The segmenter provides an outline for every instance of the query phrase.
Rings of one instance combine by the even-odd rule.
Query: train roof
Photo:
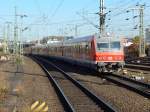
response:
[[[74,43],[87,41],[91,41],[94,37],[94,35],[90,35],[90,36],[81,37],[68,40],[64,41],[63,41],[52,43],[46,44],[49,46],[56,46],[60,45],[61,46],[64,42],[64,44],[68,44],[69,42],[69,44]]]
[[[121,41],[121,38],[113,36],[107,36],[109,37],[104,37],[98,38],[96,39],[103,42],[104,41]]]
[[[122,40],[118,37],[114,36],[107,36],[109,35],[104,36],[94,35],[90,35],[88,36],[76,38],[70,40],[64,41],[64,43],[68,44],[66,43],[71,43],[84,42],[90,41],[95,38],[96,40],[104,42],[102,41],[108,41],[109,40],[114,41],[118,41]]]
[[[34,48],[43,48],[47,45],[38,44],[34,46],[31,47]]]
[[[44,48],[52,46],[62,46],[64,42],[64,44],[69,44],[81,42],[87,42],[93,40],[91,39],[95,39],[100,42],[105,42],[109,40],[114,41],[120,41],[121,39],[120,38],[115,36],[111,36],[105,35],[106,36],[92,35],[88,35],[90,36],[86,36],[72,39],[64,41],[60,41],[52,43],[44,44],[46,45],[39,44],[32,47],[33,48]]]
[[[76,38],[69,40],[63,42],[65,43],[72,43],[83,42],[90,41],[96,36],[94,35],[90,35],[88,36]]]
[[[48,42],[47,46],[59,46],[60,45],[61,46],[63,42],[61,41],[57,41],[59,42],[49,43]]]

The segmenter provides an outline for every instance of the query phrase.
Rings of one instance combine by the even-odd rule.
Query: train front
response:
[[[104,36],[102,37],[97,37],[96,40],[96,55],[97,69],[101,72],[111,72],[118,71],[122,69],[124,65],[124,53],[122,44],[121,39],[113,37],[108,36]]]

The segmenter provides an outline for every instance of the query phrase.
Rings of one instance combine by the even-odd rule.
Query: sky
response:
[[[83,36],[93,34],[98,32],[98,30],[95,26],[95,25],[99,25],[99,16],[95,14],[99,11],[99,0],[0,0],[0,27],[0,33],[1,37],[4,35],[4,25],[6,29],[6,24],[9,22],[11,24],[10,29],[11,33],[10,34],[10,39],[14,38],[13,37],[13,28],[15,19],[15,8],[16,6],[17,14],[17,22],[19,27],[23,29],[27,27],[27,29],[26,30],[22,32],[22,36],[21,37],[22,39],[27,41],[40,39],[47,36],[52,35],[75,36],[75,35],[79,36]],[[131,37],[138,34],[138,30],[134,30],[133,27],[137,25],[138,25],[139,21],[138,18],[133,19],[133,16],[139,15],[137,10],[131,10],[136,7],[135,6],[137,3],[142,4],[146,4],[144,11],[144,24],[146,28],[150,24],[149,20],[150,16],[149,9],[150,11],[150,1],[148,0],[104,0],[105,2],[105,12],[107,13],[106,18],[106,31],[108,32],[112,32],[117,35],[120,36],[126,36]],[[20,15],[26,15],[28,16],[21,19]],[[75,29],[77,29],[77,33],[75,33]],[[20,34],[18,34],[18,38],[20,38]],[[125,11],[130,10],[128,13]],[[125,20],[128,18],[130,20]]]

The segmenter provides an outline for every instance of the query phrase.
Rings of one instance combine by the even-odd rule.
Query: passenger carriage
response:
[[[95,69],[101,72],[109,72],[118,70],[121,68],[123,68],[124,62],[124,56],[123,47],[121,43],[121,39],[120,39],[116,37],[107,36],[100,37],[96,35],[90,35],[92,36],[87,36],[85,37],[68,40],[61,42],[53,43],[43,46],[33,47],[32,52],[33,54],[37,54],[46,56],[58,58],[69,62],[72,63],[77,64]]]

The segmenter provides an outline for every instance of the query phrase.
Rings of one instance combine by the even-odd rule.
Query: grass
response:
[[[22,64],[22,60],[21,57],[16,57],[15,61],[17,65],[18,64]]]

